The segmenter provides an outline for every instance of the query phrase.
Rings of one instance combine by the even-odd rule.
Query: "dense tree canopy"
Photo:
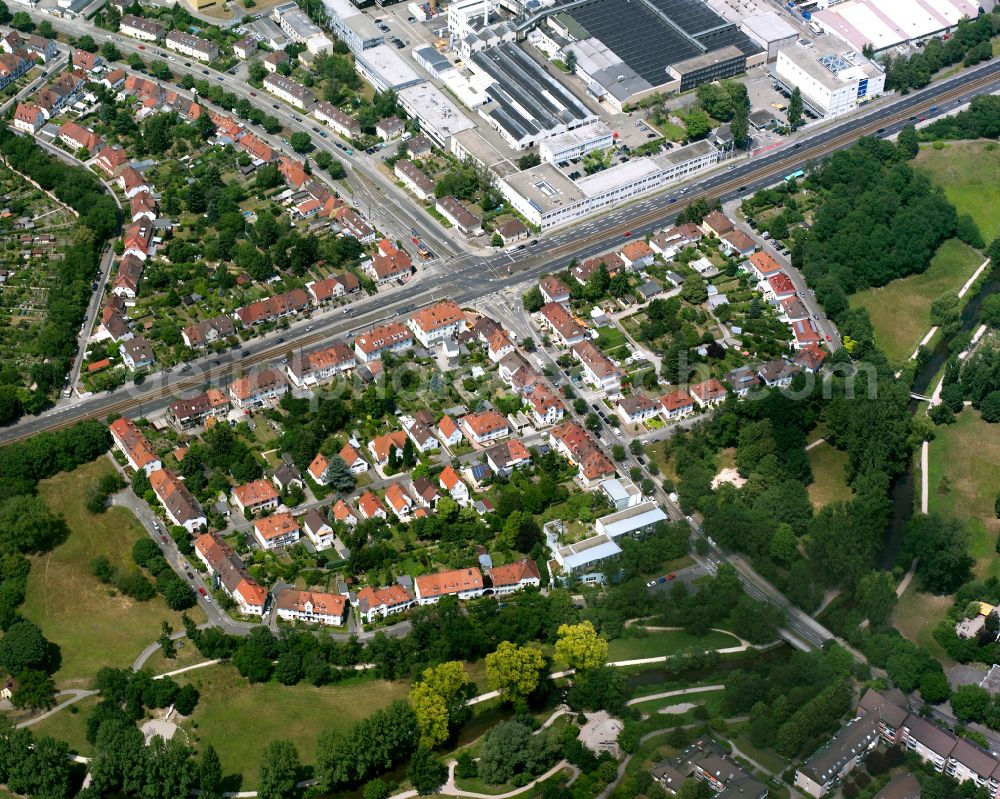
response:
[[[810,179],[825,195],[813,223],[796,254],[810,285],[815,285],[821,299],[835,287],[847,295],[871,286],[882,286],[894,278],[924,272],[940,243],[956,233],[957,213],[940,190],[932,188],[929,178],[911,169],[893,144],[865,137],[853,148],[833,154]]]

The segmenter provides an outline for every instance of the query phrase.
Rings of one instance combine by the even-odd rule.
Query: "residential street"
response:
[[[773,240],[765,240],[758,231],[753,229],[743,221],[737,213],[741,203],[741,198],[735,198],[723,204],[724,211],[737,228],[749,236],[758,247],[775,259],[792,281],[799,297],[824,339],[824,345],[832,351],[839,349],[843,344],[835,324],[830,321],[816,299],[814,292],[809,286],[799,270],[792,266],[790,257],[778,251]]]

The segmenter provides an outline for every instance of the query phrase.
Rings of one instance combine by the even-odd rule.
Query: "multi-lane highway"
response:
[[[564,266],[573,258],[584,259],[618,246],[626,229],[638,237],[671,223],[679,210],[699,195],[728,199],[773,183],[794,169],[850,145],[863,135],[889,134],[935,106],[943,110],[1000,87],[1000,61],[994,61],[904,97],[861,117],[854,117],[783,150],[741,164],[693,183],[687,193],[665,192],[616,211],[586,220],[569,230],[541,238],[537,245],[513,254],[501,253],[484,256],[466,252],[442,260],[437,267],[415,278],[408,286],[357,301],[352,305],[293,325],[289,330],[271,336],[245,345],[248,356],[241,358],[230,352],[214,364],[206,357],[192,363],[190,371],[150,375],[141,386],[130,386],[114,393],[91,397],[24,420],[0,432],[0,443],[15,441],[43,430],[62,427],[81,419],[102,417],[108,413],[143,414],[162,408],[171,398],[200,389],[207,382],[222,384],[252,365],[272,360],[295,348],[308,348],[398,315],[400,309],[423,305],[447,296],[462,304]]]
[[[943,112],[976,96],[1000,89],[1000,62],[991,62],[890,103],[881,104],[762,157],[739,162],[734,168],[717,171],[687,185],[667,190],[623,208],[595,215],[567,230],[544,236],[535,244],[515,253],[473,253],[440,227],[418,205],[401,196],[394,184],[363,155],[348,164],[354,198],[383,230],[416,228],[441,258],[429,269],[422,270],[410,283],[296,323],[288,329],[243,345],[242,354],[209,355],[181,369],[149,376],[143,384],[65,404],[39,417],[28,418],[0,432],[0,444],[22,439],[43,430],[60,428],[86,418],[101,418],[112,412],[135,416],[158,411],[175,397],[201,390],[206,383],[223,385],[248,367],[281,358],[293,349],[308,348],[358,331],[447,296],[464,305],[564,266],[573,258],[585,259],[621,245],[626,230],[637,238],[672,223],[678,212],[699,195],[730,200],[776,182],[784,175],[851,144],[864,135],[888,135],[935,106]],[[738,556],[726,555],[709,542],[709,554],[698,559],[710,570],[723,559],[735,566],[747,593],[784,611],[786,637],[804,646],[817,646],[833,637],[824,627],[794,606]],[[315,137],[311,123],[280,102],[271,100],[272,112],[289,132],[309,132],[317,146],[343,159],[329,137]],[[82,20],[51,19],[56,29],[76,36],[88,32],[100,42],[110,35]],[[209,78],[220,82],[229,91],[260,106],[261,102],[239,78],[211,72]],[[658,486],[657,498],[675,520],[684,518],[682,512]],[[119,49],[149,57],[151,50],[115,36]],[[170,62],[172,71],[203,78],[201,65],[186,68],[177,60]],[[689,519],[694,535],[703,535],[695,522]],[[275,138],[259,134],[274,146],[281,146]],[[629,454],[628,465],[642,465]]]

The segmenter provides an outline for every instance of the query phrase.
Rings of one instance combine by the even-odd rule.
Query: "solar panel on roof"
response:
[[[746,55],[760,52],[760,48],[731,23],[716,14],[700,0],[594,0],[574,7],[564,12],[616,54],[641,77],[656,86],[666,81],[668,67],[699,55],[733,45]]]

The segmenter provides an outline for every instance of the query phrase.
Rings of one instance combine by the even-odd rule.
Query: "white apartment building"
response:
[[[322,101],[317,104],[313,111],[314,116],[320,121],[325,123],[340,135],[350,139],[360,135],[361,129],[358,121],[327,101]]]
[[[884,93],[885,73],[880,67],[833,36],[825,36],[814,40],[814,47],[807,49],[798,46],[784,47],[778,51],[774,74],[788,89],[799,88],[806,108],[818,116],[828,118],[852,112],[861,104]]]
[[[367,16],[360,11],[348,0],[323,0],[327,11],[330,27],[337,36],[344,41],[352,52],[357,53],[363,50],[375,47],[384,43],[384,35]]]
[[[453,338],[465,329],[465,317],[458,305],[451,301],[444,301],[428,307],[414,314],[409,321],[409,326],[417,340],[425,347],[430,347],[436,342],[446,338]]]
[[[288,621],[302,621],[306,623],[318,623],[330,626],[343,626],[345,619],[347,604],[347,598],[343,595],[299,590],[287,588],[275,594],[275,606],[278,618]]]
[[[295,3],[289,3],[276,7],[271,14],[283,31],[296,43],[304,43],[310,53],[314,54],[331,51],[333,43],[323,32]]]
[[[156,41],[163,38],[165,31],[164,27],[159,23],[154,20],[147,19],[130,14],[121,17],[119,31],[122,33],[131,37],[145,41]]]
[[[164,39],[164,47],[180,54],[208,63],[216,59],[219,54],[218,46],[212,41],[174,29]]]
[[[302,110],[306,110],[314,104],[315,98],[312,91],[291,79],[276,73],[271,73],[266,76],[263,83],[265,89],[291,105]]]
[[[394,169],[394,174],[421,202],[434,195],[435,183],[410,161],[406,159],[401,159],[396,162]]]

